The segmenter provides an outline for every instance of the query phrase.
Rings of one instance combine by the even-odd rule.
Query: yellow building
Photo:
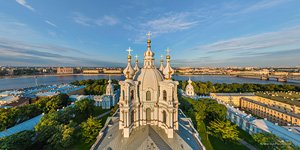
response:
[[[103,69],[103,73],[108,74],[121,74],[122,73],[122,69],[118,68],[116,69]]]
[[[233,107],[238,107],[254,115],[262,118],[266,118],[270,121],[274,123],[278,123],[278,125],[282,125],[286,126],[287,124],[296,125],[300,126],[300,106],[299,104],[292,101],[287,100],[283,102],[284,101],[275,100],[255,95],[252,93],[211,93],[210,96],[215,99],[219,100],[223,102],[235,106]]]
[[[210,93],[210,95],[213,99],[217,99],[225,103],[232,105],[236,107],[240,107],[241,106],[240,101],[240,99],[243,97],[250,98],[257,97],[252,93]]]
[[[74,73],[74,69],[73,68],[63,67],[58,67],[57,70],[57,74],[73,74]]]
[[[100,72],[100,70],[92,69],[88,70],[83,70],[83,74],[99,74]]]
[[[270,121],[274,123],[278,123],[278,125],[286,126],[288,124],[300,126],[300,120],[299,107],[294,105],[283,103],[277,101],[264,98],[260,97],[259,96],[257,100],[246,98],[241,98],[241,109],[245,110],[249,112],[254,115],[264,118],[266,118]]]

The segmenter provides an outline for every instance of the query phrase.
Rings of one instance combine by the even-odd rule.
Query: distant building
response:
[[[210,95],[213,99],[217,99],[227,104],[233,105],[233,106],[237,107],[241,107],[241,103],[240,100],[242,97],[251,98],[256,97],[256,95],[252,93],[210,93]]]
[[[186,95],[191,97],[195,96],[194,87],[193,87],[191,79],[189,77],[188,84],[185,89],[185,93]]]
[[[0,97],[0,106],[4,106],[4,105],[12,103],[20,99],[20,97],[18,96],[13,96],[12,95],[8,96]]]
[[[106,88],[106,92],[105,94],[100,96],[101,95],[94,96],[95,105],[97,106],[101,106],[103,110],[104,109],[109,109],[117,104],[119,96],[119,91],[118,89],[115,93],[114,88],[114,87],[111,80],[109,79],[108,83],[109,83]]]
[[[83,74],[99,74],[100,72],[100,70],[94,69],[90,69],[88,70],[83,70]]]
[[[73,102],[85,99],[91,99],[91,101],[94,97],[90,95],[71,95],[70,97],[69,95],[69,99]]]
[[[108,74],[121,74],[122,73],[122,69],[118,68],[116,69],[103,69],[103,73]]]
[[[73,74],[74,73],[74,69],[69,67],[58,67],[57,70],[57,74]]]
[[[271,121],[280,125],[286,126],[287,124],[300,126],[300,120],[299,107],[295,106],[292,106],[288,104],[284,104],[287,108],[287,106],[291,106],[290,109],[280,107],[280,105],[276,105],[276,101],[264,98],[257,99],[241,98],[241,108],[245,110],[246,110],[254,115],[264,118],[266,118]]]

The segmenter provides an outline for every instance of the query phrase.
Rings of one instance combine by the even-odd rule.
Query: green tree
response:
[[[65,94],[61,94],[56,96],[55,96],[51,98],[51,100],[47,102],[45,108],[46,106],[46,112],[55,111],[58,109],[62,108],[63,107],[67,106],[69,97],[67,97],[69,96]]]
[[[274,134],[266,133],[258,133],[253,135],[252,134],[253,139],[258,143],[259,143],[262,149],[275,150],[283,150],[281,149],[288,150],[298,149],[300,148],[295,148],[297,147],[290,142],[287,142],[281,139],[275,135]]]
[[[93,118],[94,117],[89,117],[85,123],[84,121],[81,125],[82,131],[82,136],[85,140],[86,143],[90,143],[93,142],[99,133],[102,127],[101,122],[100,124],[101,120],[99,121]]]
[[[207,127],[209,131],[209,135],[210,134],[224,141],[238,141],[239,139],[238,135],[239,133],[236,127],[236,125],[233,125],[229,122],[231,121],[226,120],[222,121],[222,120],[217,119],[215,120],[210,122],[208,127]]]
[[[35,136],[35,132],[33,131],[24,131],[8,136],[2,139],[0,139],[0,149],[3,150],[14,150],[12,149],[19,150],[24,150],[31,149],[33,142],[32,140]]]

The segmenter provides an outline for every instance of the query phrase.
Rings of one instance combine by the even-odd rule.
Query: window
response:
[[[163,111],[163,123],[166,124],[166,113],[167,112]]]
[[[152,92],[148,91],[146,93],[146,101],[151,101],[151,93]]]
[[[135,91],[131,90],[130,95],[131,100],[135,99],[134,98],[134,92]]]
[[[125,100],[125,93],[123,89],[122,92],[122,99]]]
[[[167,94],[166,90],[163,90],[163,100],[166,101],[167,101]]]
[[[130,119],[132,125],[134,122],[134,111],[131,111],[131,119],[130,117],[131,121]]]

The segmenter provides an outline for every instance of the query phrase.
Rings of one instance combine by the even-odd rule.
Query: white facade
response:
[[[191,97],[195,96],[194,87],[192,86],[192,82],[190,78],[189,77],[188,84],[186,87],[185,92],[186,95]]]
[[[177,89],[178,81],[172,81],[171,77],[174,72],[170,65],[170,56],[168,53],[166,59],[167,64],[163,71],[159,71],[154,65],[154,54],[151,50],[151,42],[150,37],[147,41],[148,46],[146,51],[144,54],[144,66],[140,70],[136,71],[131,66],[131,57],[130,53],[131,51],[129,48],[128,60],[128,64],[123,72],[127,80],[119,82],[121,89],[119,105],[120,109],[119,129],[123,130],[123,137],[129,137],[132,129],[140,126],[149,125],[154,125],[163,128],[169,138],[173,138],[173,134],[174,130],[178,130],[178,104]]]
[[[95,106],[101,106],[103,110],[104,109],[109,109],[114,106],[116,105],[119,95],[119,90],[115,92],[114,89],[114,87],[110,78],[108,82],[109,83],[106,88],[106,94],[99,96],[101,95],[96,95],[94,96]]]

